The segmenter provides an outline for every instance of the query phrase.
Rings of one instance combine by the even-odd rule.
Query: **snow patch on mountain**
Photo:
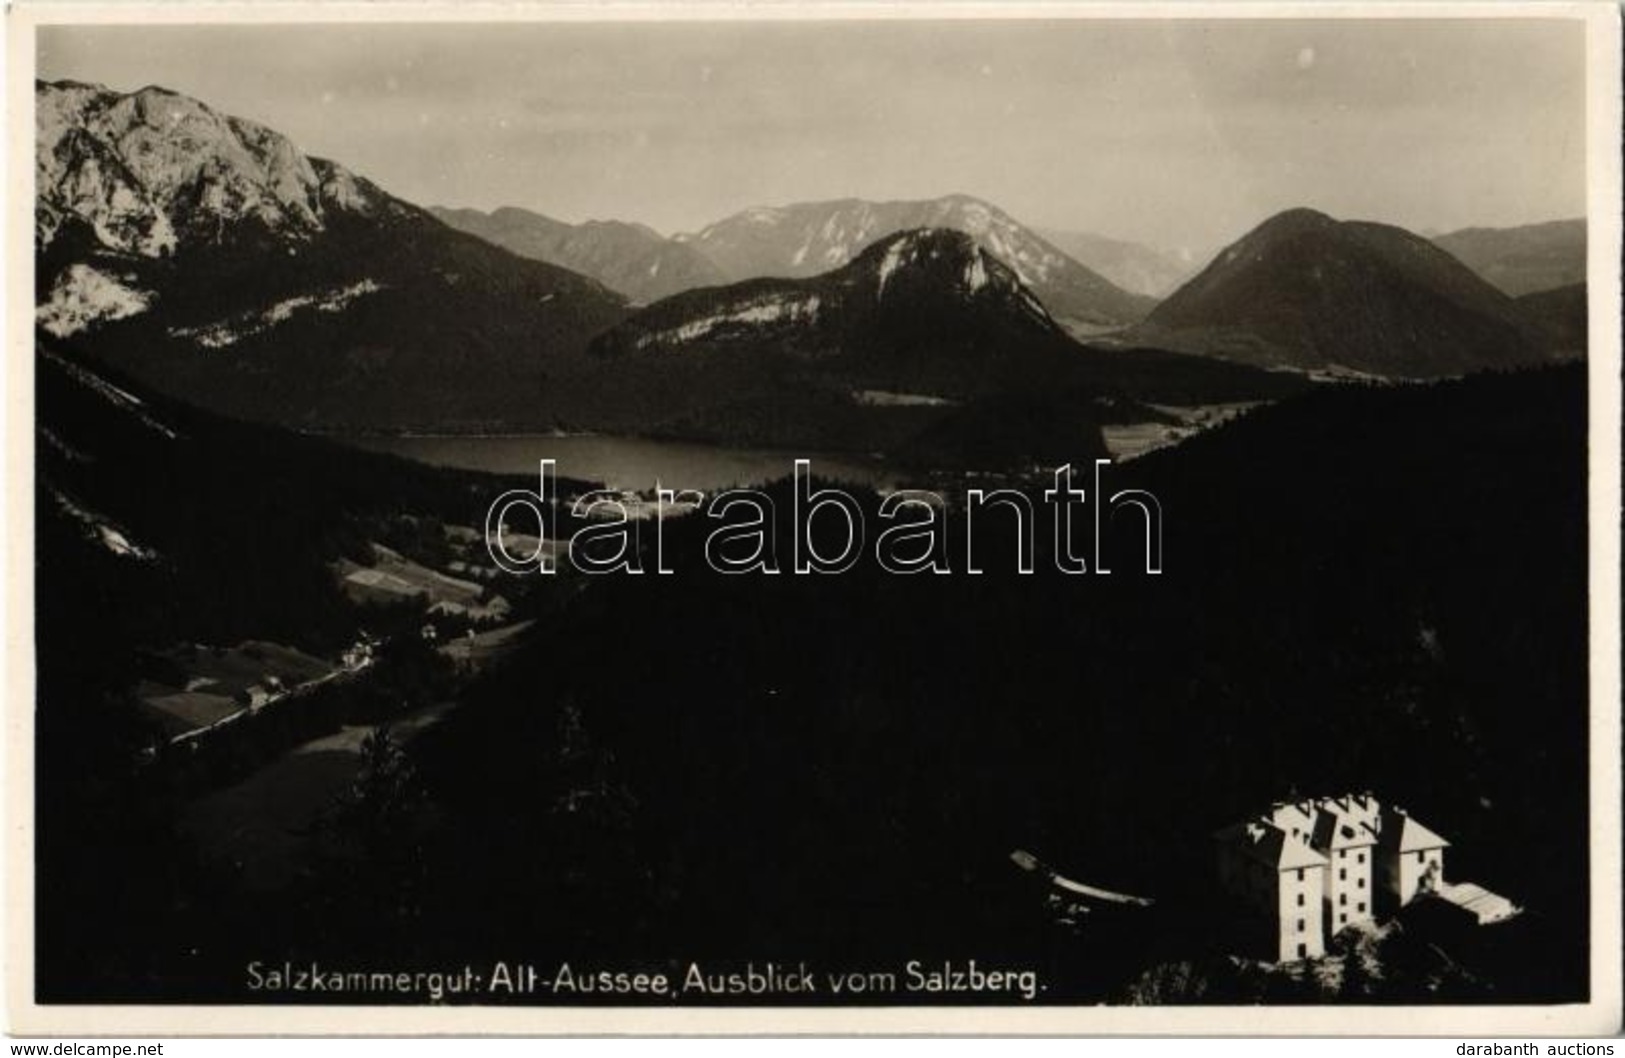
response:
[[[1021,306],[1032,317],[1054,327],[1054,321],[1051,315],[1031,291],[1023,286],[1018,288]]]
[[[149,428],[169,440],[174,440],[179,437],[178,433],[160,421],[148,411],[142,400],[105,380],[91,371],[57,354],[42,349],[39,354],[62,368],[74,380],[97,394],[114,406],[134,416]]]
[[[889,282],[902,269],[938,260],[948,246],[941,238],[944,233],[943,229],[924,228],[895,237],[887,246],[886,252],[877,269],[877,299],[883,297]],[[972,246],[964,274],[967,291],[974,293],[986,285],[989,279],[980,249]],[[950,253],[962,252],[963,247],[955,247]]]
[[[285,323],[300,311],[338,313],[359,298],[385,289],[373,279],[365,279],[348,286],[310,295],[302,295],[280,301],[259,312],[245,313],[230,319],[194,327],[172,328],[169,332],[171,337],[194,340],[201,347],[212,349],[226,348],[250,337]]]
[[[956,402],[935,395],[871,389],[852,391],[851,397],[858,405],[876,407],[954,407]]]
[[[946,247],[940,238],[944,231],[957,229],[921,229],[895,238],[889,245],[877,269],[877,298],[883,297],[889,283],[899,270],[927,261],[936,261]],[[976,295],[992,286],[1015,287],[1011,274],[1015,270],[1007,265],[1001,270],[1001,264],[979,245],[969,244],[967,258],[960,274],[960,282],[965,294]],[[1022,288],[1021,299],[1024,307],[1038,304],[1029,292]],[[1049,315],[1040,308],[1040,313],[1047,322]]]
[[[129,534],[104,517],[74,502],[59,490],[53,487],[50,491],[58,509],[80,524],[86,538],[97,543],[116,556],[147,562],[157,560],[158,553],[135,542]]]
[[[993,223],[993,214],[990,208],[984,203],[973,201],[965,201],[957,204],[957,208],[964,230],[974,235],[985,234]]]
[[[45,303],[36,308],[36,323],[55,337],[64,338],[79,333],[98,323],[129,317],[145,311],[151,304],[152,294],[134,288],[117,278],[86,264],[78,263],[70,266],[59,276]]]
[[[46,442],[46,446],[71,463],[84,464],[93,461],[90,456],[69,444],[56,433],[47,427],[41,426],[38,432],[41,439]]]
[[[982,252],[979,250],[965,269],[964,278],[966,289],[972,293],[976,293],[985,287],[989,281],[985,258]]]
[[[877,272],[877,296],[883,296],[887,284],[891,277],[904,264],[905,256],[910,248],[910,239],[895,239],[888,248]]]
[[[340,211],[369,215],[375,211],[376,203],[359,179],[347,170],[335,164],[322,162],[319,167],[324,170],[320,185],[321,199]]]
[[[816,321],[822,301],[817,295],[781,295],[775,294],[749,300],[720,312],[690,320],[677,327],[650,332],[639,337],[635,347],[640,349],[655,345],[689,342],[708,337],[718,331],[762,326]]]

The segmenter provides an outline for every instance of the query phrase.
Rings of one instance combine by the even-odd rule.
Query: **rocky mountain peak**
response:
[[[334,164],[306,156],[284,136],[253,122],[221,114],[199,101],[154,85],[127,94],[76,82],[36,82],[37,187],[36,230],[41,250],[47,249],[65,228],[83,228],[92,244],[116,252],[151,258],[182,252],[194,245],[227,243],[246,233],[301,241],[325,229],[336,213],[371,213],[389,201],[377,189]]]

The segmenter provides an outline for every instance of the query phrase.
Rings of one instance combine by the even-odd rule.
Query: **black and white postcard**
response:
[[[8,682],[11,1004],[17,1027],[171,1032],[1439,1032],[1610,1033],[1619,1019],[1619,12],[1612,4],[1501,5],[316,6],[22,4],[10,16]]]

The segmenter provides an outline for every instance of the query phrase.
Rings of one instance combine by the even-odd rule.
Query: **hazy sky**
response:
[[[1340,217],[1386,220],[1419,230],[1522,223],[1584,214],[1584,28],[1560,21],[1325,21],[1150,21],[516,24],[473,26],[66,27],[40,32],[39,76],[87,80],[125,91],[156,82],[286,133],[307,152],[334,159],[420,205],[524,206],[567,220],[613,218],[643,221],[665,232],[691,230],[751,205],[844,197],[919,198],[960,191],[987,198],[1026,223],[1100,232],[1174,249],[1225,243],[1278,209],[1307,204]]]

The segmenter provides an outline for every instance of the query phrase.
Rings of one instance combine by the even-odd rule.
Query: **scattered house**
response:
[[[240,690],[234,695],[234,699],[238,704],[251,710],[258,709],[267,704],[272,698],[272,692],[268,687],[258,684],[254,684]]]
[[[1440,882],[1435,892],[1443,904],[1450,906],[1471,917],[1476,925],[1488,925],[1505,921],[1517,915],[1521,909],[1506,898],[1490,892],[1475,883],[1448,883]]]
[[[341,654],[340,661],[345,669],[353,672],[365,668],[373,662],[373,644],[368,638],[364,638],[349,647]]]
[[[184,643],[143,655],[144,677],[134,691],[140,707],[167,741],[173,743],[193,739],[277,700],[289,690],[320,681],[335,671],[331,663],[280,644],[251,640],[227,648]]]
[[[439,648],[440,652],[459,664],[472,669],[479,669],[507,654],[523,641],[526,634],[535,623],[532,619],[481,632],[469,628],[462,638],[453,637],[444,645]]]
[[[420,630],[420,638],[426,642],[435,642],[438,638],[438,629],[432,624],[424,624]]]
[[[465,604],[449,601],[443,601],[435,603],[429,607],[427,613],[431,616],[465,616],[472,620],[504,619],[511,613],[511,606],[503,596],[494,594],[484,603]]]
[[[1369,793],[1276,803],[1267,814],[1220,829],[1215,836],[1219,880],[1224,889],[1243,903],[1263,925],[1269,949],[1280,962],[1323,956],[1329,939],[1348,927],[1375,919],[1379,893],[1387,906],[1404,907],[1420,897],[1437,897],[1470,911],[1480,923],[1500,922],[1518,912],[1513,904],[1473,884],[1450,885],[1443,880],[1443,853],[1449,842],[1396,806],[1382,804]]]

